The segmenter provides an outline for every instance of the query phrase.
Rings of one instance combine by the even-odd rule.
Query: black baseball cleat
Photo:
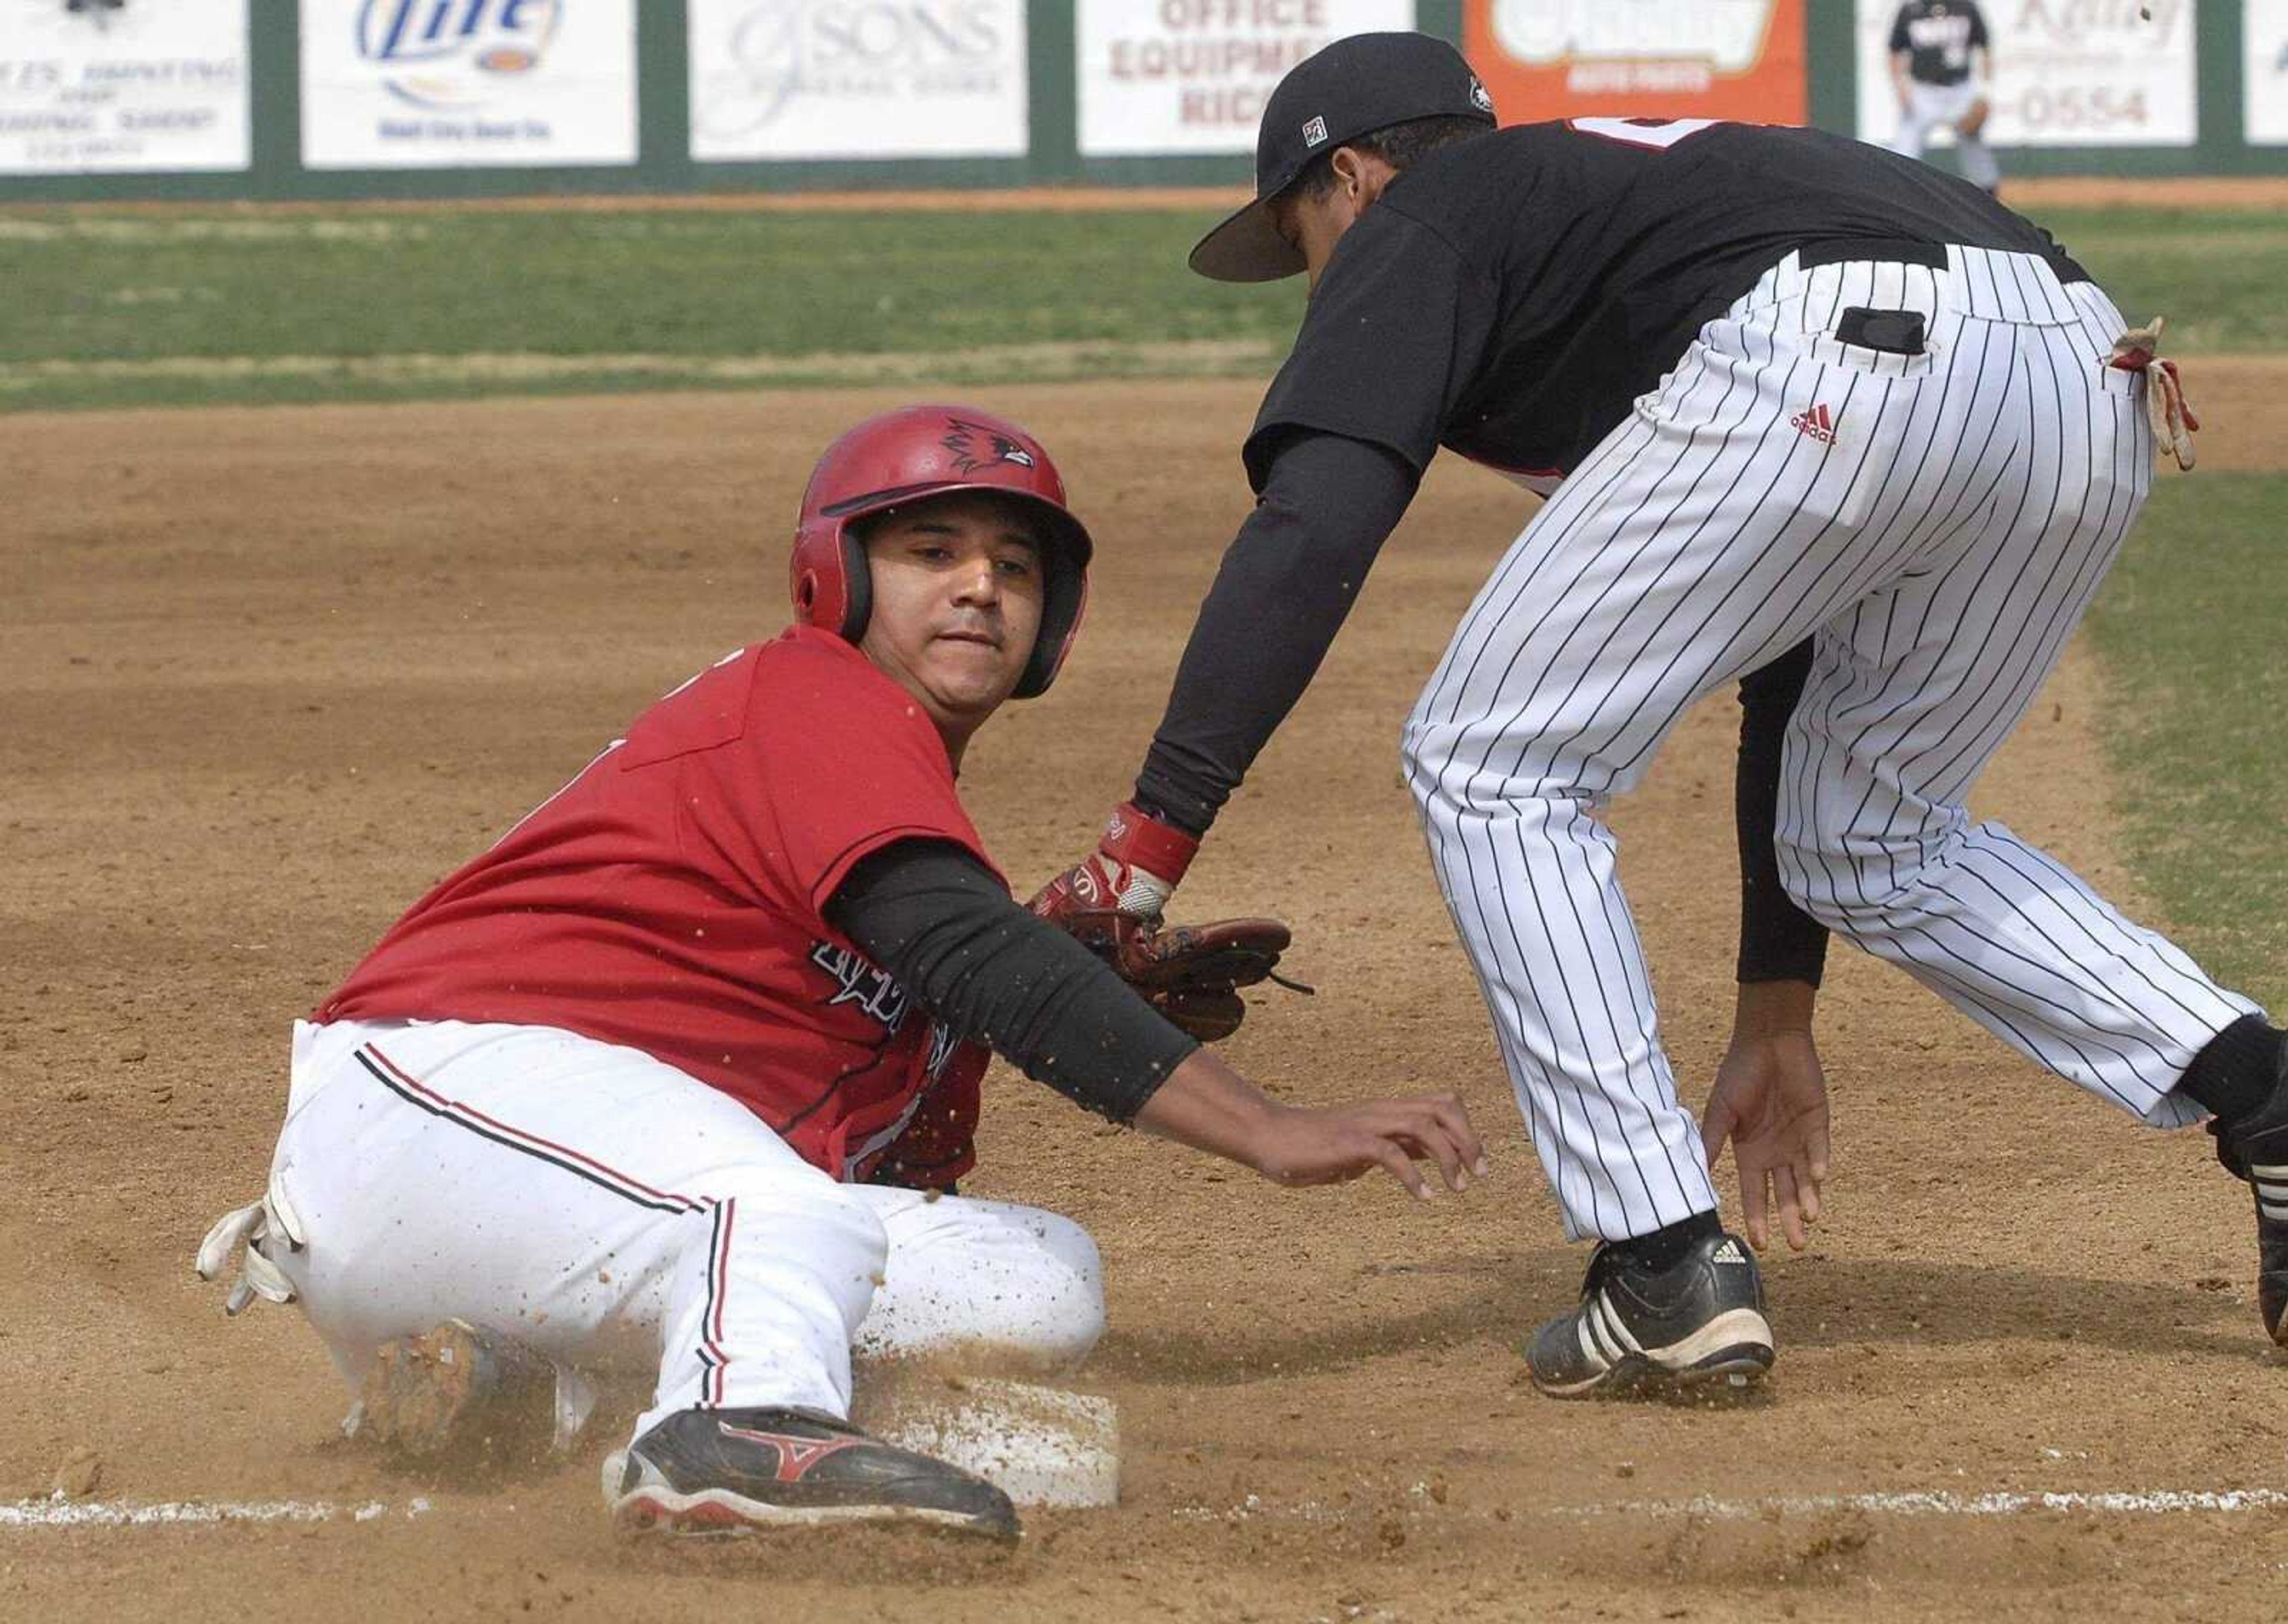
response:
[[[2288,1079],[2264,1109],[2228,1134],[2211,1126],[2217,1137],[2219,1160],[2230,1171],[2253,1186],[2259,1253],[2258,1303],[2266,1329],[2275,1343],[2288,1347],[2288,1327],[2283,1320],[2288,1314]]]
[[[680,1411],[655,1425],[606,1465],[605,1489],[617,1527],[702,1536],[852,1521],[909,1521],[1011,1541],[1021,1532],[1013,1507],[1005,1493],[986,1480],[941,1461],[888,1445],[824,1412],[791,1407]]]
[[[1586,1271],[1580,1303],[1572,1312],[1543,1325],[1524,1351],[1535,1387],[1552,1397],[1658,1396],[1704,1390],[1718,1396],[1759,1382],[1774,1361],[1773,1339],[1764,1311],[1759,1269],[1745,1242],[1720,1232],[1702,1239],[1670,1268],[1656,1271],[1645,1268],[1614,1243],[1600,1244]]]

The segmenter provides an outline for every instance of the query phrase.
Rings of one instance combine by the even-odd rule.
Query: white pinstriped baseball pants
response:
[[[1692,1117],[1678,1102],[1638,937],[1615,875],[1615,842],[1595,809],[1635,782],[1688,706],[1812,636],[1816,655],[1786,738],[1777,832],[1779,869],[1791,895],[1828,926],[1907,970],[2025,1055],[2155,1125],[2183,1125],[2204,1113],[2169,1090],[2208,1038],[2254,1006],[2214,985],[2173,944],[2125,919],[2061,864],[1992,822],[1972,826],[1962,802],[1982,767],[2024,711],[2097,589],[2148,491],[2153,447],[2138,377],[2103,366],[2122,321],[2093,284],[2062,285],[2038,257],[1952,248],[1945,268],[1862,261],[1804,269],[1791,253],[1697,337],[1677,367],[1537,513],[1478,595],[1405,725],[1404,763],[1446,899],[1480,978],[1512,1083],[1572,1237],[1628,1238],[1718,1205]],[[1923,312],[1927,349],[1911,359],[1839,343],[1832,329],[1850,306]]]

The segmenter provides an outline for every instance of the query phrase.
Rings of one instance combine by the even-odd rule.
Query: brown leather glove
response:
[[[1956,126],[1959,134],[1966,138],[1975,139],[1980,135],[1990,114],[1990,101],[1982,95],[1974,99],[1966,115]]]
[[[1281,955],[1291,942],[1291,931],[1283,922],[1267,918],[1239,918],[1157,929],[1132,915],[1115,910],[1090,910],[1065,913],[1055,921],[1100,957],[1165,1018],[1201,1042],[1216,1042],[1235,1032],[1244,1018],[1245,1005],[1237,990],[1268,978],[1307,994],[1312,989],[1274,973]]]

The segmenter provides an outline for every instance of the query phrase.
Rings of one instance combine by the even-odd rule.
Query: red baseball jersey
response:
[[[863,1178],[889,1151],[910,1183],[941,1184],[967,1170],[984,1049],[954,1039],[823,920],[821,909],[857,862],[885,845],[910,836],[948,840],[990,864],[960,803],[943,741],[913,698],[850,645],[818,629],[798,627],[721,660],[647,709],[572,781],[412,907],[314,1016],[317,1020],[424,1018],[550,1026],[644,1051],[744,1102],[806,1159],[838,1178]]]

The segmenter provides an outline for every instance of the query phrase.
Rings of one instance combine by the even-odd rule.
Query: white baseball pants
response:
[[[1934,85],[1910,80],[1907,99],[1890,149],[1909,158],[1922,159],[1932,131],[1943,127],[1952,132],[1964,178],[1990,191],[2000,183],[2000,170],[1990,147],[1979,136],[1964,135],[1957,126],[1968,114],[1982,91],[1973,82],[1966,80],[1955,85]]]
[[[657,1366],[657,1390],[636,1434],[681,1408],[802,1406],[847,1414],[853,1351],[878,1357],[974,1348],[1039,1368],[1076,1363],[1093,1347],[1105,1324],[1100,1260],[1088,1233],[1067,1218],[1021,1206],[837,1182],[800,1158],[737,1101],[642,1053],[549,1028],[497,1025],[345,1022],[295,1027],[290,1105],[273,1172],[305,1224],[306,1250],[270,1248],[296,1286],[305,1311],[354,1388],[379,1343],[455,1317],[497,1328],[571,1369]]]
[[[1816,657],[1786,737],[1777,835],[1780,873],[1792,897],[1831,928],[1903,968],[2026,1055],[2155,1125],[2186,1124],[2203,1113],[2171,1091],[2197,1050],[2252,1004],[2215,986],[2169,941],[2125,920],[2057,861],[1992,822],[1972,826],[1962,802],[1981,769],[2030,701],[2099,585],[2147,493],[2153,448],[2139,377],[2105,366],[2120,314],[2093,284],[2062,285],[2038,257],[1952,248],[1946,268],[1861,262],[1803,268],[1792,253],[1699,336],[1678,366],[1538,511],[1477,597],[1404,728],[1403,759],[1446,899],[1480,978],[1515,1093],[1573,1237],[1628,1238],[1718,1205],[1692,1117],[1678,1103],[1640,943],[1615,874],[1615,842],[1596,808],[1635,782],[1688,705],[1812,636]],[[1925,353],[1908,358],[1839,342],[1832,332],[1848,306],[1921,311],[1929,329]]]

